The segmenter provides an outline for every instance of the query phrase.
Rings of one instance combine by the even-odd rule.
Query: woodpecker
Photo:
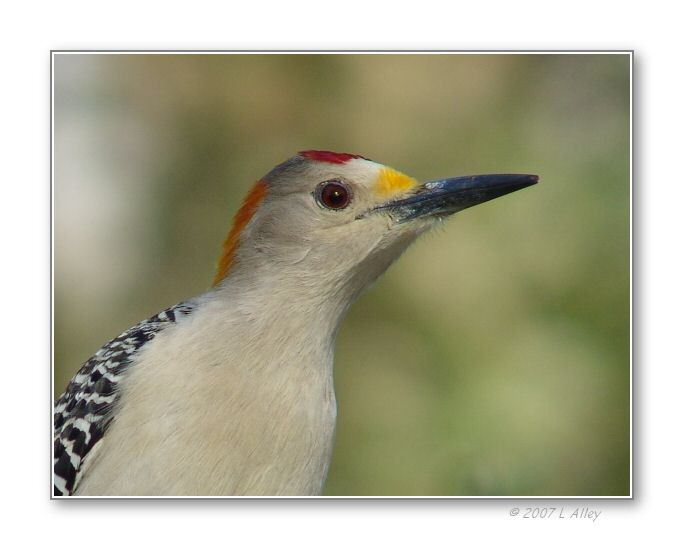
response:
[[[275,167],[254,185],[238,211],[222,249],[213,286],[204,293],[157,313],[108,342],[80,368],[54,406],[54,495],[185,496],[245,495],[317,495],[322,492],[331,459],[336,419],[336,401],[333,384],[333,355],[336,332],[351,303],[419,236],[448,215],[537,183],[535,175],[495,174],[447,178],[424,183],[360,155],[306,150]]]

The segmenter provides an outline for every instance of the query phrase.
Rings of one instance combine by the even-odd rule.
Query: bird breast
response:
[[[336,412],[332,375],[332,342],[310,340],[304,346],[282,331],[267,331],[277,337],[269,338],[258,330],[258,323],[250,325],[239,321],[233,311],[207,304],[192,315],[161,333],[141,350],[121,387],[121,397],[111,425],[81,484],[76,494],[143,495],[314,495],[322,491],[332,453]]]

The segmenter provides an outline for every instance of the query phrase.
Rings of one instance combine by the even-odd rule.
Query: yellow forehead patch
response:
[[[378,194],[382,196],[389,196],[406,191],[414,187],[418,184],[417,180],[393,169],[388,167],[382,167],[378,175],[375,186],[375,189]]]

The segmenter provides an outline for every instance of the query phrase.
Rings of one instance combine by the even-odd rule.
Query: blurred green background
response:
[[[208,288],[221,243],[245,191],[272,167],[302,149],[328,149],[362,154],[423,180],[476,173],[515,172],[540,174],[540,185],[457,214],[440,229],[421,239],[353,306],[338,335],[335,372],[339,412],[335,452],[325,495],[627,495],[630,491],[630,380],[629,55],[79,55],[57,54],[54,66],[54,301],[55,397],[80,365],[108,339],[159,310]]]

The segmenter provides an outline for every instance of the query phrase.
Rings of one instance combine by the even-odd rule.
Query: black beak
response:
[[[446,216],[532,185],[537,183],[539,178],[535,175],[509,174],[489,174],[457,177],[428,182],[419,187],[412,195],[379,206],[375,209],[387,211],[397,222],[405,222],[416,218],[430,216]]]

